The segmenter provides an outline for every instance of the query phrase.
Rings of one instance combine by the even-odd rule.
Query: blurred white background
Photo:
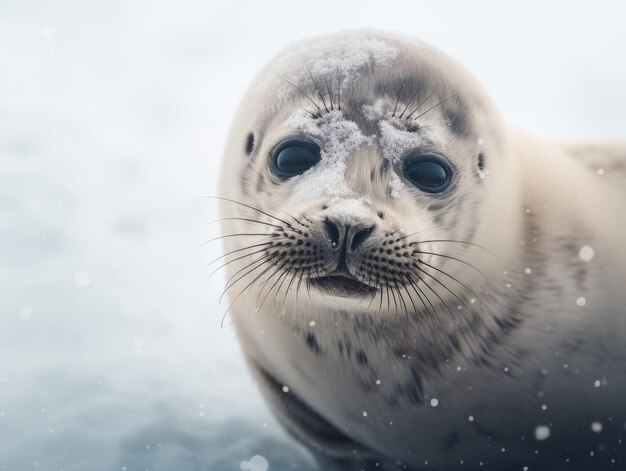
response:
[[[244,367],[231,326],[219,327],[225,306],[217,304],[223,280],[203,267],[220,253],[219,243],[201,244],[217,234],[215,202],[201,197],[216,194],[217,171],[228,126],[244,89],[258,69],[289,41],[305,36],[342,29],[369,26],[419,36],[454,56],[477,76],[511,124],[550,138],[626,138],[626,2],[464,1],[246,1],[52,1],[0,0],[0,470],[153,470],[237,470],[256,453],[266,457],[270,470],[315,469],[305,452],[289,441],[267,411]]]

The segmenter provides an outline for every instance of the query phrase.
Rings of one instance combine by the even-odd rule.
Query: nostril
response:
[[[333,245],[337,245],[339,242],[340,233],[339,229],[335,223],[328,218],[327,217],[324,221],[325,228],[328,234],[331,242]]]
[[[357,231],[353,234],[351,242],[350,247],[352,251],[356,250],[370,235],[373,232],[374,226],[365,229],[361,229]]]

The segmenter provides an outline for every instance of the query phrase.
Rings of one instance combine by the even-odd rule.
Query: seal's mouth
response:
[[[361,297],[374,294],[376,289],[349,276],[335,274],[310,279],[310,284],[324,293],[344,297]]]

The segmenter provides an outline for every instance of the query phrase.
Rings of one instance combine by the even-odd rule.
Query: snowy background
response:
[[[227,129],[242,91],[259,68],[289,40],[317,33],[367,25],[422,37],[457,58],[476,74],[511,123],[547,137],[626,138],[626,2],[526,2],[356,1],[315,1],[314,6],[292,1],[121,1],[0,1],[0,470],[127,470],[266,470],[305,470],[315,469],[307,454],[284,435],[266,409],[244,367],[231,327],[219,328],[224,306],[217,303],[223,279],[210,277],[204,266],[219,254],[219,244],[201,244],[218,233],[215,203],[201,197],[216,194],[217,169]]]

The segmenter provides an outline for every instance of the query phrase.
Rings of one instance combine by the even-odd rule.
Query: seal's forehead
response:
[[[324,77],[337,74],[341,74],[343,82],[347,83],[371,71],[384,69],[390,66],[398,56],[400,52],[399,46],[396,41],[378,35],[360,33],[333,35],[299,42],[294,44],[276,57],[272,64],[272,70],[278,74],[288,74],[295,83],[308,78],[309,72],[315,76]]]
[[[375,92],[373,87],[377,77],[391,76],[396,69],[405,70],[405,75],[415,75],[415,67],[422,61],[419,57],[427,58],[432,48],[424,43],[377,32],[358,31],[330,35],[301,41],[291,45],[271,61],[261,74],[261,80],[256,81],[256,89],[260,101],[272,107],[280,107],[282,103],[291,102],[295,97],[303,98],[304,94],[333,95],[333,102],[338,103],[340,93],[342,99],[347,99],[351,96],[367,101]]]

